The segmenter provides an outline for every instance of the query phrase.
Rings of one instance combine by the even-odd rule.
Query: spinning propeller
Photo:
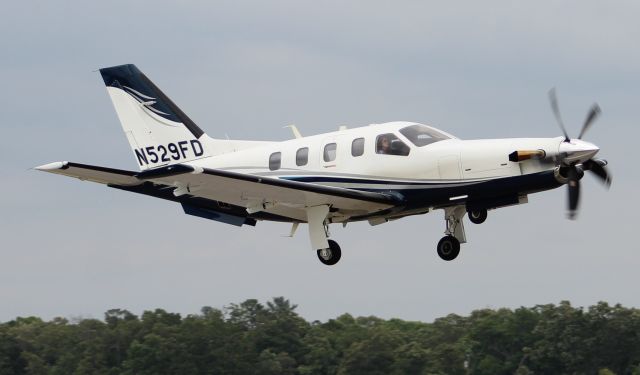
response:
[[[549,93],[549,97],[552,109],[558,123],[566,138],[559,147],[558,161],[560,162],[560,174],[568,180],[568,218],[575,219],[579,203],[580,189],[580,178],[584,175],[584,171],[590,171],[608,188],[611,184],[611,178],[604,166],[608,163],[603,160],[595,160],[591,158],[599,151],[599,148],[593,144],[582,140],[583,136],[597,118],[601,112],[600,107],[594,103],[590,109],[577,139],[571,139],[567,132],[561,117],[555,89],[551,89]]]

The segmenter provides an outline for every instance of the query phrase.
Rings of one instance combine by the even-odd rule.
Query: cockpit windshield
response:
[[[430,144],[436,142],[451,138],[445,134],[425,125],[419,124],[409,126],[405,127],[399,130],[402,135],[403,135],[417,147],[422,147]]]

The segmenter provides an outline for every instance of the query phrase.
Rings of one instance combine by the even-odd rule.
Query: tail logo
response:
[[[100,69],[100,73],[106,86],[112,88],[120,90],[133,100],[132,104],[138,104],[140,109],[150,118],[162,125],[179,128],[184,127],[198,140],[204,133],[185,113],[133,64],[126,64]],[[139,113],[135,115],[143,115]]]
[[[151,113],[144,111],[148,114],[153,118],[158,121],[165,125],[175,127],[181,125],[171,119],[172,115],[153,107],[157,102],[157,98],[152,97],[144,94],[130,87],[122,85],[121,88],[137,101],[138,101],[143,108],[150,111],[157,116],[153,116]]]

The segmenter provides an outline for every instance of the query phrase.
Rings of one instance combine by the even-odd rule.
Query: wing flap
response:
[[[362,191],[275,178],[252,175],[216,169],[190,167],[194,170],[190,173],[179,172],[175,174],[156,177],[150,177],[146,180],[167,185],[176,186],[177,190],[192,195],[224,202],[244,207],[251,211],[268,211],[281,213],[287,210],[299,210],[309,206],[329,205],[336,209],[355,214],[365,214],[388,209],[400,203],[396,197],[379,193]],[[300,214],[296,214],[295,218],[300,218]]]

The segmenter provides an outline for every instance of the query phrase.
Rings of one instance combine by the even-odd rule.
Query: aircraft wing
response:
[[[186,198],[199,198],[245,208],[248,214],[264,213],[300,221],[306,221],[305,207],[324,205],[331,205],[332,211],[347,216],[356,216],[365,215],[388,209],[401,203],[396,197],[381,193],[361,191],[336,187],[240,173],[223,170],[194,167],[182,164],[175,165],[139,172],[134,172],[68,162],[50,163],[35,169],[105,184],[113,187],[136,192],[143,192],[135,187],[143,184],[147,187],[151,185],[158,190],[157,195],[145,187],[145,194],[168,199],[165,194],[169,188],[176,201],[182,201],[181,197]]]
[[[58,174],[99,183],[104,184],[131,185],[141,184],[142,182],[134,176],[138,173],[136,172],[82,164],[64,161],[66,162],[56,162],[36,167],[35,169],[51,173]]]

